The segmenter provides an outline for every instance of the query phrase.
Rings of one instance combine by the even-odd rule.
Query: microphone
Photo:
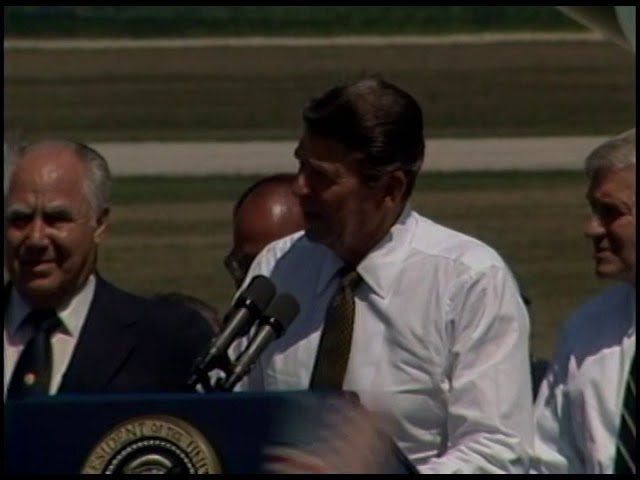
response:
[[[298,303],[292,295],[286,293],[277,296],[265,311],[259,321],[259,328],[244,351],[240,355],[237,362],[233,365],[233,369],[231,373],[225,380],[221,387],[222,390],[231,391],[242,378],[249,373],[260,355],[274,339],[280,338],[292,322],[299,312],[299,307]]]
[[[244,329],[249,321],[259,317],[275,296],[276,290],[272,281],[264,276],[258,275],[253,277],[244,291],[238,295],[231,311],[225,315],[225,318],[231,315],[226,322],[223,330],[212,342],[208,350],[197,359],[192,370],[192,374],[187,383],[189,387],[195,388],[200,382],[209,387],[208,372],[214,368],[222,368],[228,365],[229,361],[227,353],[228,348]]]

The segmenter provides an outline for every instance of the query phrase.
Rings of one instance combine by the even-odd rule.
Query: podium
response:
[[[4,472],[10,474],[143,473],[260,473],[268,447],[308,448],[313,445],[322,429],[329,394],[302,391],[298,392],[260,392],[191,394],[61,395],[5,403]],[[411,464],[390,440],[389,460],[385,463],[388,473],[416,473]]]

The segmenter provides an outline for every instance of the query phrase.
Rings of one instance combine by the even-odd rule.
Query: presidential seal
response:
[[[87,457],[81,472],[85,474],[148,474],[152,473],[167,474],[203,474],[222,473],[219,460],[213,448],[204,436],[190,424],[178,418],[162,415],[155,416],[151,415],[132,418],[116,426],[103,436]]]

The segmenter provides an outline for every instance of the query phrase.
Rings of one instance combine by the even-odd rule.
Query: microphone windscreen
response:
[[[253,277],[243,293],[240,294],[235,304],[236,308],[241,307],[248,303],[249,303],[260,312],[264,310],[269,304],[275,295],[276,291],[275,286],[271,280],[265,276],[261,275]]]
[[[299,305],[295,298],[289,294],[285,293],[277,296],[271,304],[267,308],[264,313],[265,317],[274,319],[278,321],[279,326],[282,331],[286,330],[298,314],[299,312]]]

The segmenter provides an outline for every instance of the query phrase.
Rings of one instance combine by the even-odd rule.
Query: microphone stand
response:
[[[259,316],[264,309],[268,306],[275,294],[275,286],[267,277],[260,275],[253,277],[244,291],[240,293],[234,302],[232,309],[225,316],[225,326],[221,333],[213,339],[209,346],[200,356],[192,367],[189,378],[186,383],[187,388],[198,390],[199,385],[204,391],[210,391],[214,388],[211,384],[210,374],[214,371],[220,372],[225,378],[230,374],[232,366],[227,351],[231,345],[238,337],[249,322]]]
[[[218,351],[214,348],[213,352],[207,351],[202,359],[198,361],[188,385],[197,388],[199,384],[205,392],[220,391],[227,392],[233,390],[238,383],[242,379],[251,371],[259,357],[272,341],[282,336],[284,332],[299,312],[299,305],[293,296],[285,293],[277,296],[269,305],[257,321],[257,327],[249,339],[247,344],[235,359],[231,359],[227,349]],[[213,372],[217,373],[211,382],[211,376]]]
[[[263,352],[273,341],[281,337],[290,324],[299,312],[299,305],[292,295],[285,293],[277,296],[266,309],[258,320],[256,329],[244,349],[233,362],[229,362],[223,378],[214,385],[215,390],[232,391],[235,387],[253,368]]]
[[[221,354],[211,359],[210,366],[206,369],[199,366],[193,372],[188,384],[189,388],[197,390],[199,385],[205,393],[222,390],[219,385],[221,379],[227,379],[233,370],[233,366],[231,360],[226,352],[222,352]],[[213,378],[210,375],[215,374]]]

